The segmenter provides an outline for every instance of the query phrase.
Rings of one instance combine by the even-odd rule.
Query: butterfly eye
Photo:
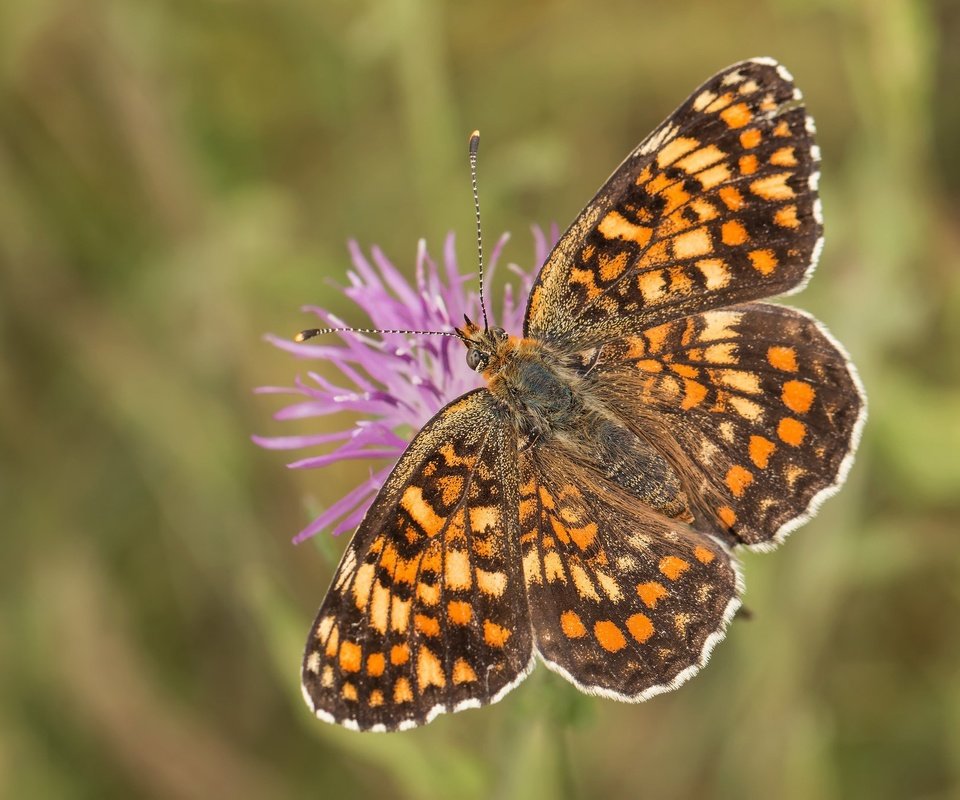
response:
[[[493,335],[496,340],[501,342],[507,340],[508,336],[506,332],[503,328],[497,327],[492,330]]]
[[[474,371],[481,371],[486,365],[488,361],[488,356],[485,354],[475,349],[469,349],[466,355],[466,360],[469,368]]]

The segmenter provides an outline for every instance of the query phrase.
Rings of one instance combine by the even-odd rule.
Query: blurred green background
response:
[[[960,796],[960,198],[960,7],[950,0],[608,3],[246,0],[9,0],[0,5],[0,704],[0,796],[13,798],[514,797],[944,798]],[[347,237],[379,244],[409,275],[420,236],[438,253],[447,230],[457,231],[461,264],[474,259],[465,137],[475,126],[485,133],[480,168],[487,240],[512,229],[507,259],[531,267],[530,223],[568,223],[622,156],[700,82],[729,63],[754,55],[773,55],[791,68],[818,122],[828,243],[817,276],[795,303],[819,315],[852,353],[870,393],[871,418],[847,488],[776,554],[744,558],[752,621],[737,622],[703,674],[679,691],[635,707],[582,697],[542,668],[497,707],[446,717],[407,735],[363,736],[320,723],[308,715],[297,684],[302,643],[345,540],[322,535],[295,549],[290,537],[366,470],[286,471],[285,454],[260,450],[247,437],[320,428],[271,421],[279,399],[250,394],[258,384],[289,384],[301,365],[261,340],[264,331],[289,334],[311,322],[298,308],[312,302],[353,314],[329,283],[345,279]]]

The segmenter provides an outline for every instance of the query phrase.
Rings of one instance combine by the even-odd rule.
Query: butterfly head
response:
[[[465,325],[455,331],[467,348],[466,360],[468,365],[473,371],[481,373],[494,373],[498,371],[508,353],[515,345],[510,341],[516,337],[510,337],[503,328],[498,327],[486,329],[482,329],[465,316]]]

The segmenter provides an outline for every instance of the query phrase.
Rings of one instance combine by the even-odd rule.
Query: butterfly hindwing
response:
[[[813,130],[789,73],[772,59],[756,59],[731,66],[702,85],[623,162],[562,237],[541,270],[528,302],[524,334],[569,347],[598,344],[686,314],[776,295],[797,287],[813,267],[822,234],[817,186],[819,153],[813,142]]]
[[[652,418],[698,470],[703,479],[694,494],[706,500],[717,527],[739,544],[758,545],[778,541],[812,514],[819,502],[840,487],[850,462],[865,415],[865,398],[856,372],[839,346],[820,324],[801,311],[766,303],[754,303],[695,314],[604,346],[593,376],[598,397],[626,423],[641,427]]]
[[[566,454],[547,446],[520,454],[520,519],[525,579],[536,646],[545,663],[587,692],[635,702],[678,686],[701,667],[738,606],[739,579],[732,557],[722,542],[683,523],[659,515],[595,471],[571,464]]]
[[[319,717],[363,730],[391,730],[424,724],[437,713],[494,702],[520,681],[531,669],[532,649],[526,599],[521,574],[517,524],[516,440],[487,390],[479,388],[447,406],[424,427],[401,458],[347,548],[308,639],[302,670],[304,696]]]

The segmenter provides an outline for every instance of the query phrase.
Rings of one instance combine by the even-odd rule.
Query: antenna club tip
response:
[[[303,332],[299,332],[293,337],[293,341],[297,343],[303,343],[307,338]]]
[[[476,154],[478,150],[479,144],[480,134],[479,130],[474,130],[471,134],[469,138],[469,149],[471,154]]]
[[[319,334],[321,331],[314,329],[310,329],[306,330],[299,331],[293,338],[293,341],[297,343],[301,343]]]

